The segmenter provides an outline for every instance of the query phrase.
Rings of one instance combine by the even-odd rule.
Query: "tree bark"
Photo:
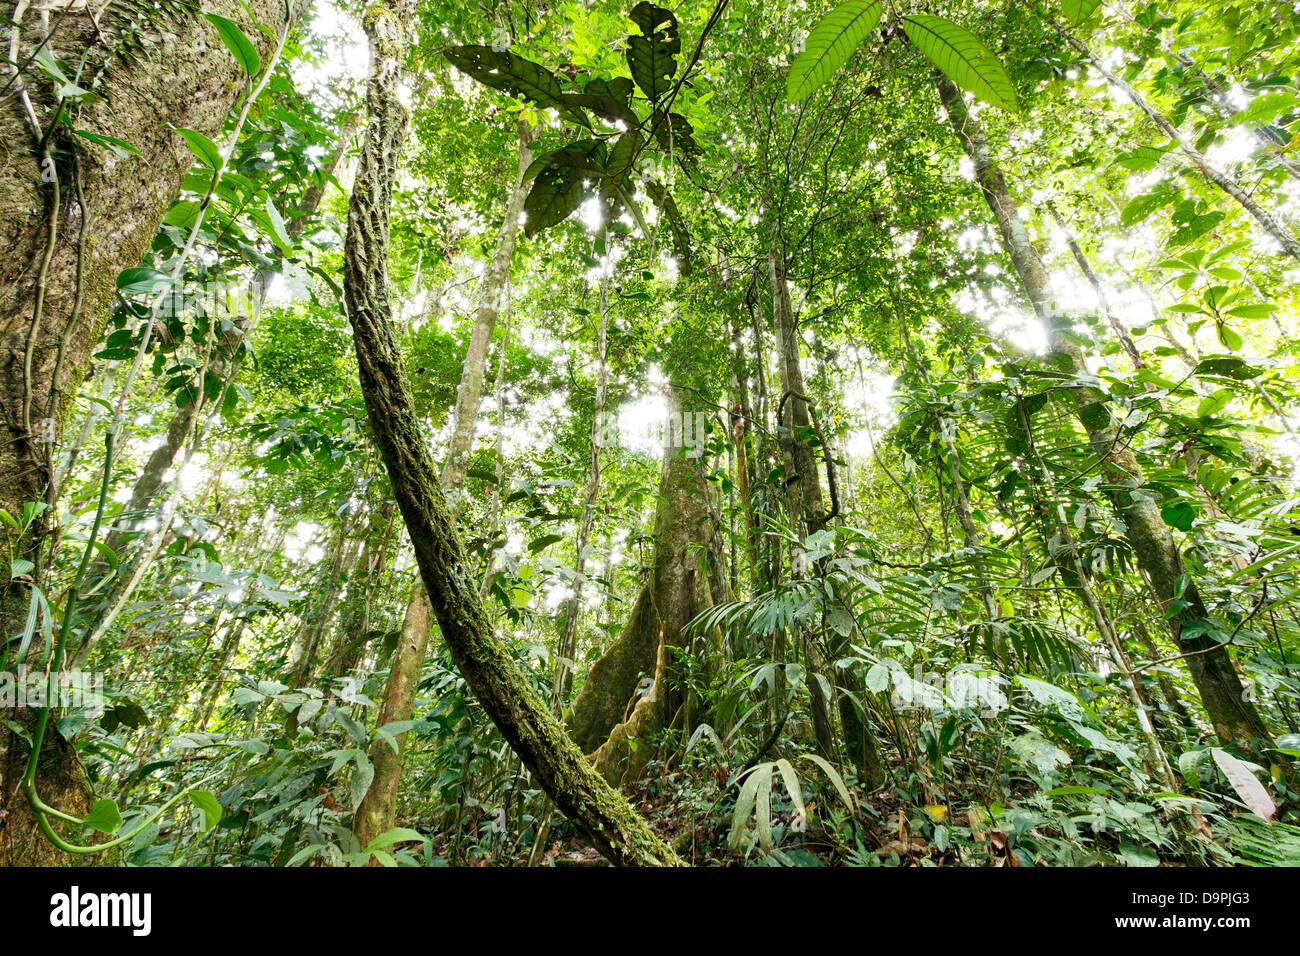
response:
[[[509,195],[495,253],[485,273],[480,289],[480,304],[463,367],[462,379],[454,412],[455,419],[451,446],[439,480],[440,490],[456,505],[464,482],[476,432],[489,347],[501,309],[527,189],[523,179],[533,153],[527,146],[535,136],[532,127],[519,123],[518,171]],[[433,614],[424,584],[417,573],[411,590],[402,637],[395,649],[383,705],[389,721],[408,720],[415,702],[419,673],[428,650]],[[365,799],[366,816],[372,821],[392,821],[403,752],[393,755],[390,748],[383,763],[375,763],[375,774]],[[370,827],[358,810],[353,826]],[[422,622],[425,626],[422,636],[411,629]],[[404,752],[405,734],[399,736],[399,745]]]
[[[700,545],[711,540],[710,513],[705,499],[707,484],[698,463],[669,441],[664,451],[664,461],[655,519],[655,563],[653,577],[637,604],[622,641],[593,667],[593,676],[606,661],[622,654],[619,678],[624,684],[624,716],[592,757],[596,767],[612,782],[621,783],[638,778],[652,754],[653,737],[672,724],[687,702],[686,694],[669,672],[674,649],[692,649],[701,638],[688,636],[684,626],[714,603],[708,559]],[[679,389],[669,386],[667,434],[672,435],[672,422],[682,420]],[[646,689],[637,688],[637,673],[653,674],[653,683]],[[582,696],[604,690],[596,686],[589,693],[590,678],[574,708],[575,718],[583,705]],[[647,651],[653,646],[652,656],[635,659],[625,653],[634,647]],[[654,645],[647,638],[657,624]]]
[[[409,604],[393,665],[387,681],[385,695],[377,719],[377,726],[409,719],[418,690],[421,670],[433,622],[431,609],[425,596],[423,583],[417,580],[413,589],[416,593]],[[352,831],[362,851],[374,838],[393,828],[398,784],[405,752],[407,734],[396,735],[396,750],[384,739],[375,740],[368,751],[374,770],[374,777],[354,815]],[[379,865],[373,857],[370,865]]]
[[[566,604],[553,680],[551,704],[557,711],[564,696],[572,690],[572,669],[569,662],[576,658],[578,625],[581,613],[583,582],[586,560],[586,550],[590,540],[601,482],[600,451],[603,443],[605,406],[607,383],[607,340],[609,309],[610,265],[602,279],[599,298],[599,324],[597,344],[597,378],[593,413],[589,471],[583,497],[583,509],[576,535],[573,594]],[[608,244],[608,232],[603,237]]]

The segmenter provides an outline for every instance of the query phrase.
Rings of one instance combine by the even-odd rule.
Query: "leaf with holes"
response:
[[[1012,80],[996,56],[976,36],[955,23],[934,15],[914,15],[903,18],[903,30],[918,50],[956,84],[987,103],[1012,112],[1019,112],[1018,97]]]
[[[553,108],[569,121],[590,129],[590,120],[572,102],[568,102],[557,76],[539,64],[505,51],[498,52],[489,47],[477,45],[451,47],[442,54],[446,59],[463,72],[489,87],[524,97],[535,105],[545,108]]]
[[[645,96],[654,103],[658,101],[670,91],[678,67],[676,56],[680,53],[681,45],[676,17],[672,12],[643,0],[631,10],[630,17],[641,31],[641,35],[632,34],[627,37],[626,58],[632,78]]]
[[[581,92],[564,94],[563,101],[588,110],[594,114],[611,122],[620,121],[630,128],[640,123],[637,115],[630,105],[633,83],[631,79],[624,77],[619,77],[609,80],[601,78],[594,79],[585,84]]]
[[[790,102],[800,102],[821,87],[848,59],[859,44],[880,23],[883,7],[883,0],[849,0],[834,9],[819,21],[807,38],[804,47],[791,65],[787,80],[787,95]]]
[[[533,187],[525,201],[525,234],[530,237],[565,220],[576,210],[581,200],[584,175],[582,170],[569,166],[550,165],[537,175]]]
[[[544,168],[535,175],[533,186],[525,201],[525,234],[530,237],[565,220],[576,210],[582,199],[584,181],[604,171],[605,147],[600,141],[589,140],[572,143],[550,155]]]

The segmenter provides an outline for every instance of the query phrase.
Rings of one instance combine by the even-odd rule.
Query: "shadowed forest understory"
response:
[[[1143,0],[703,2],[328,0],[19,0],[0,28],[0,866],[1300,866],[1300,8],[1288,0]]]

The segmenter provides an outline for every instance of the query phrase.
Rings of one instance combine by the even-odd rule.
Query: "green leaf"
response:
[[[575,167],[551,166],[539,175],[525,202],[525,234],[530,237],[565,220],[577,209],[582,197],[583,171]]]
[[[219,148],[205,135],[197,131],[179,127],[172,127],[175,132],[183,138],[196,157],[205,165],[214,170],[220,169],[223,164]]]
[[[580,93],[563,93],[563,101],[585,109],[611,122],[620,121],[630,128],[638,125],[639,119],[630,105],[630,100],[633,89],[633,81],[626,77],[618,77],[610,80],[599,78],[589,81]]]
[[[73,133],[108,150],[118,156],[123,158],[129,154],[141,155],[138,149],[126,141],[110,136],[74,128]]]
[[[1017,93],[1009,75],[996,56],[977,37],[955,23],[934,15],[913,15],[902,19],[903,30],[915,46],[954,83],[992,105],[1014,113],[1019,110]]]
[[[1035,732],[1030,732],[1017,737],[1010,743],[1010,749],[1022,763],[1032,765],[1040,774],[1048,774],[1071,762],[1069,755]]]
[[[640,36],[634,34],[627,36],[626,59],[632,77],[637,86],[650,101],[657,102],[671,89],[678,67],[675,57],[680,53],[681,46],[676,16],[670,11],[643,0],[632,9],[629,16],[642,32]]]
[[[1168,525],[1184,532],[1190,531],[1197,515],[1196,511],[1189,503],[1181,501],[1161,509],[1162,517]]]
[[[416,841],[427,842],[428,838],[415,830],[402,827],[395,827],[375,837],[365,848],[366,853],[371,854],[392,846],[400,842]]]
[[[195,200],[177,200],[170,208],[163,220],[164,224],[183,229],[191,228],[201,208],[200,202]]]
[[[1163,184],[1151,192],[1137,196],[1127,202],[1121,212],[1121,224],[1125,226],[1131,226],[1145,219],[1157,210],[1169,204],[1174,196],[1174,192]]]
[[[1096,10],[1101,4],[1101,0],[1062,0],[1062,13],[1070,25],[1078,25],[1084,23]]]
[[[239,65],[250,77],[256,75],[260,69],[260,58],[255,48],[239,26],[229,19],[213,13],[203,13],[207,20],[214,26],[223,42],[230,51]]]
[[[375,769],[373,764],[365,754],[358,753],[355,758],[357,769],[352,773],[349,788],[350,792],[351,808],[354,812],[358,809],[375,776]]]
[[[856,809],[851,795],[838,771],[824,758],[817,754],[809,753],[801,755],[805,758],[818,764],[826,774],[846,808],[852,812]]]
[[[736,796],[736,808],[732,813],[732,829],[727,841],[727,847],[734,853],[738,853],[745,838],[745,827],[749,825],[750,814],[754,812],[754,805],[758,800],[758,789],[759,779],[766,773],[768,789],[772,787],[772,763],[759,763],[749,774],[740,790],[740,796]]]
[[[1173,148],[1173,143],[1166,146],[1156,146],[1144,145],[1117,155],[1115,161],[1119,165],[1131,171],[1138,172],[1146,172],[1154,168],[1160,160]]]
[[[528,548],[529,553],[536,554],[552,544],[556,543],[563,540],[563,535],[551,534],[529,541]]]
[[[1252,366],[1235,356],[1225,355],[1209,356],[1199,362],[1195,370],[1196,375],[1213,375],[1228,378],[1239,381],[1244,381],[1257,377],[1263,373],[1263,369]]]
[[[1234,394],[1232,390],[1227,388],[1221,388],[1200,401],[1196,413],[1198,418],[1208,418],[1217,414],[1225,408],[1232,399]]]
[[[268,224],[271,230],[271,237],[283,254],[287,256],[291,255],[293,250],[293,243],[287,232],[284,220],[275,205],[272,198],[269,194],[266,199],[265,210]]]
[[[124,294],[142,294],[154,292],[158,285],[168,281],[166,276],[156,270],[146,267],[135,267],[123,270],[116,279],[116,287]]]
[[[211,792],[204,790],[194,790],[187,794],[188,799],[204,813],[204,832],[210,831],[220,821],[222,814],[222,808],[218,800]]]
[[[452,64],[484,85],[523,97],[538,107],[556,109],[562,116],[574,123],[590,129],[590,121],[583,112],[568,101],[555,74],[539,64],[505,51],[498,52],[489,47],[477,45],[451,47],[442,54]]]
[[[830,78],[848,59],[859,44],[879,23],[883,9],[883,0],[849,0],[834,9],[818,22],[809,35],[802,50],[791,65],[787,80],[787,95],[790,102],[800,102],[827,82]]]
[[[85,825],[105,834],[111,834],[121,827],[122,819],[116,802],[110,799],[102,798],[95,801],[90,812],[83,821]]]
[[[1228,315],[1252,319],[1268,319],[1276,309],[1274,305],[1263,303],[1234,306],[1226,310]]]
[[[675,255],[678,261],[680,275],[690,275],[692,268],[691,262],[692,254],[689,231],[681,214],[671,194],[659,183],[651,181],[645,184],[646,190],[662,214],[666,215],[673,242]]]

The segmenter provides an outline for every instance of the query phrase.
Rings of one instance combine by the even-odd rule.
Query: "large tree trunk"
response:
[[[1261,742],[1271,742],[1271,734],[1246,694],[1226,648],[1201,633],[1183,637],[1184,628],[1209,616],[1195,585],[1190,583],[1180,597],[1176,584],[1184,569],[1179,551],[1152,495],[1144,489],[1144,472],[1128,444],[1118,440],[1119,424],[1106,404],[1082,388],[1069,391],[1078,417],[1103,468],[1113,505],[1126,525],[1126,537],[1164,612],[1179,598],[1185,604],[1168,618],[1172,635],[1184,658],[1218,737],[1225,744],[1237,744],[1254,752]],[[999,227],[1003,243],[1037,316],[1046,324],[1052,350],[1066,359],[1076,375],[1087,371],[1081,349],[1063,333],[1062,319],[1055,314],[1049,275],[1031,242],[999,166],[992,159],[983,129],[969,113],[959,90],[941,75],[937,79],[941,99],[955,133],[975,168],[977,181]]]
[[[534,691],[493,631],[417,421],[393,329],[387,283],[388,238],[391,196],[408,117],[396,94],[405,46],[403,34],[411,13],[412,0],[398,0],[392,5],[372,5],[365,16],[372,60],[368,89],[369,123],[350,203],[344,255],[344,301],[351,324],[369,423],[413,544],[423,583],[453,660],[493,722],[541,786],[608,859],[617,864],[674,865],[680,861],[626,802],[590,765]]]
[[[609,736],[592,757],[596,766],[610,782],[619,783],[638,778],[651,756],[654,735],[674,724],[688,703],[687,695],[668,672],[674,649],[691,649],[700,638],[690,638],[683,629],[693,618],[714,604],[710,561],[701,545],[711,540],[712,532],[706,496],[707,485],[698,458],[690,458],[670,440],[665,448],[655,525],[655,564],[653,578],[639,599],[623,636],[595,666],[574,709],[575,719],[586,710],[585,696],[622,697],[623,709],[620,722],[607,731]],[[667,434],[672,435],[672,421],[681,421],[679,389],[669,387]],[[619,680],[621,688],[591,687],[593,677],[608,675]],[[600,726],[586,725],[579,729],[587,740],[601,732]],[[653,685],[639,688],[637,674],[653,675]]]
[[[0,380],[0,507],[19,515],[24,502],[41,502],[50,494],[53,461],[66,412],[102,334],[115,277],[122,269],[139,264],[194,157],[172,127],[190,128],[214,138],[242,88],[233,59],[198,8],[169,0],[142,17],[133,6],[108,5],[95,22],[87,9],[68,8],[55,18],[60,27],[46,48],[68,63],[87,62],[82,76],[97,76],[99,101],[76,108],[75,128],[129,142],[138,152],[120,156],[69,134],[68,126],[55,127],[55,92],[39,70],[29,68],[0,106],[0,139],[7,147],[0,174],[0,331],[4,344]],[[0,777],[0,863],[52,864],[67,861],[40,836],[19,787],[25,744],[4,730]],[[37,786],[44,801],[74,814],[85,810],[88,790],[69,746],[49,733]],[[212,0],[205,8],[240,23],[264,57],[273,46],[246,11],[275,29],[286,22],[283,2]],[[50,527],[44,515],[20,541],[6,527],[0,530],[7,552],[35,562],[34,578],[41,582],[42,546]],[[22,630],[28,596],[25,584],[9,580],[0,591],[0,625],[6,638]],[[36,16],[28,16],[19,46],[25,60],[39,40]],[[60,162],[39,154],[33,119],[59,148]],[[136,52],[127,58],[113,55],[129,30]]]

